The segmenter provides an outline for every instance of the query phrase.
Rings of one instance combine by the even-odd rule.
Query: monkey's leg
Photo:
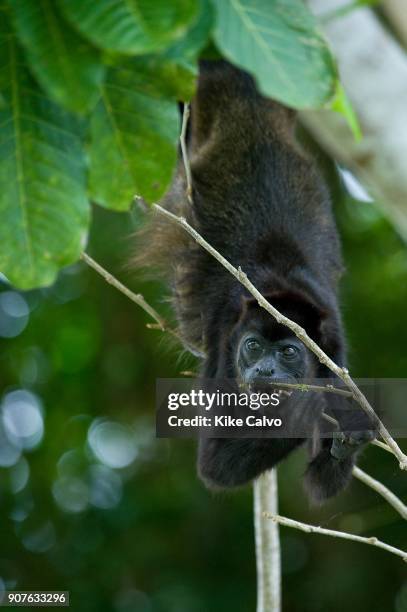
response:
[[[338,434],[320,439],[319,449],[310,462],[305,475],[306,486],[312,500],[318,503],[337,494],[347,485],[351,478],[352,470],[360,450],[375,437],[375,426],[372,420],[360,407],[356,406],[342,396],[332,394],[325,397],[326,404],[325,412],[335,418],[339,426]],[[326,421],[321,421],[321,430],[325,429]]]
[[[236,439],[202,438],[199,443],[198,460],[198,472],[200,477],[209,488],[227,488],[242,485],[249,482],[265,471],[271,468],[304,441],[298,438],[276,439]]]
[[[343,438],[327,438],[321,440],[321,449],[309,464],[305,476],[305,481],[307,490],[312,500],[318,504],[338,493],[347,486],[351,478],[353,468],[355,464],[359,451],[369,442],[375,437],[373,431],[366,431],[343,436]]]
[[[357,448],[353,447],[351,451],[347,453],[343,453],[341,457],[337,457],[332,454],[332,448],[335,441],[331,438],[321,439],[321,447],[318,453],[309,464],[305,476],[305,481],[307,490],[312,500],[317,503],[321,503],[328,498],[334,496],[347,485],[351,477],[352,469],[355,463]]]

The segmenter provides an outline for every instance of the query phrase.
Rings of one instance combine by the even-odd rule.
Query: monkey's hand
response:
[[[330,453],[336,460],[343,460],[357,452],[360,449],[366,444],[372,441],[375,437],[375,432],[371,430],[364,431],[357,431],[339,434],[338,436],[333,439],[330,451]]]

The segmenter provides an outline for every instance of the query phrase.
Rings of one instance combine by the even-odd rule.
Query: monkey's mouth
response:
[[[296,388],[296,380],[294,377],[286,376],[281,378],[261,377],[257,377],[249,382],[248,387],[250,392],[263,393],[278,393],[282,395],[282,397],[289,397]]]

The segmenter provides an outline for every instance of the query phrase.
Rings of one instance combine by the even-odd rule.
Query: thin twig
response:
[[[371,444],[376,446],[392,454],[394,454],[392,449],[385,443],[376,439],[375,439],[371,441]]]
[[[200,245],[227,269],[256,299],[259,305],[275,318],[278,323],[286,326],[317,356],[318,360],[338,376],[345,384],[352,393],[353,397],[361,407],[372,419],[376,425],[381,436],[386,442],[399,461],[400,469],[407,470],[407,458],[378,417],[367,399],[359,389],[349,374],[348,370],[337,365],[308,335],[302,327],[279,312],[275,307],[271,305],[251,282],[241,268],[236,268],[205,240],[185,219],[174,214],[155,203],[154,208],[161,214],[185,229],[193,238]]]
[[[110,284],[139,306],[153,318],[157,323],[147,323],[146,326],[149,329],[156,329],[170,334],[180,342],[195,356],[200,358],[204,357],[203,353],[197,348],[186,342],[181,335],[175,330],[168,326],[166,322],[153,307],[149,305],[141,294],[135,294],[130,290],[86,253],[84,251],[81,255],[82,260],[99,274]]]
[[[153,307],[149,305],[141,294],[136,294],[130,290],[86,253],[84,251],[81,255],[82,260],[99,274],[110,284],[139,306],[152,318],[157,322],[154,324],[147,324],[148,329],[158,329],[163,332],[168,332],[178,338],[178,334],[173,330],[168,327],[165,321]]]
[[[265,520],[264,511],[268,507],[275,515],[278,511],[277,469],[275,468],[259,476],[254,483],[254,510],[257,580],[257,612],[281,612],[281,566],[279,530],[277,524]]]
[[[348,397],[353,397],[353,393],[344,389],[341,389],[332,385],[328,385],[324,386],[320,385],[315,385],[304,383],[270,383],[274,388],[274,386],[278,388],[298,390],[304,392],[313,391],[320,392],[331,393]]]
[[[188,156],[186,140],[186,137],[188,122],[190,115],[190,107],[189,103],[184,103],[182,120],[182,124],[180,138],[180,143],[182,155],[186,178],[187,186],[186,193],[188,201],[191,205],[193,204],[192,195],[192,176]]]
[[[81,257],[85,263],[101,275],[105,280],[107,282],[113,286],[148,313],[156,322],[160,331],[168,331],[165,321],[154,308],[149,305],[141,294],[135,294],[119,281],[85,252],[82,252]]]
[[[405,519],[407,519],[407,506],[391,491],[384,485],[379,481],[375,479],[365,472],[358,467],[354,465],[352,472],[353,476],[374,490],[378,493]]]
[[[402,558],[407,563],[407,552],[385,543],[375,537],[363,537],[345,532],[328,529],[304,523],[279,515],[266,512],[264,516],[281,525],[297,529],[307,533],[312,533],[324,535],[359,542],[381,548]]]
[[[146,202],[143,197],[139,195],[135,195],[133,200],[134,204],[138,206],[139,210],[144,213],[147,213],[149,209],[149,208]]]
[[[322,418],[323,418],[335,426],[339,429],[339,422],[334,418],[324,412],[322,412]]]

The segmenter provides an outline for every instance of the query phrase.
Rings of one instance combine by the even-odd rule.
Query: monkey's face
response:
[[[234,367],[239,382],[252,385],[261,386],[279,382],[296,383],[305,379],[310,379],[316,376],[318,367],[317,359],[309,349],[285,326],[279,323],[252,300],[246,300],[243,305],[243,310],[239,322],[235,327],[231,339],[231,354],[233,355]],[[316,337],[315,330],[318,324],[318,320],[313,310],[303,303],[292,302],[276,303],[280,311],[306,329],[312,336]]]
[[[294,336],[288,335],[282,338],[274,339],[267,338],[257,330],[248,330],[242,334],[238,345],[236,365],[237,365],[238,377],[242,382],[250,384],[257,383],[281,382],[294,383],[311,375],[312,371],[312,358],[304,345]]]

